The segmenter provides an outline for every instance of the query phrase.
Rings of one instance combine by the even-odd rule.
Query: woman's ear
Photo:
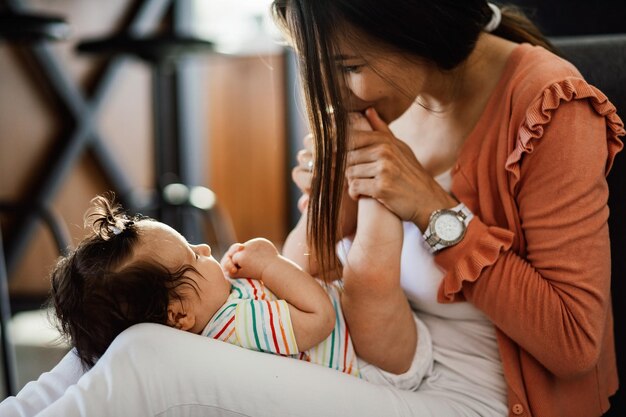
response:
[[[191,310],[186,310],[184,300],[173,300],[168,304],[167,317],[167,325],[181,330],[186,331],[190,330],[194,326],[195,322],[195,316]]]

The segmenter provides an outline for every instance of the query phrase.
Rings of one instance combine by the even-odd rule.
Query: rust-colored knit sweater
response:
[[[619,138],[626,133],[614,107],[601,92],[587,83],[573,66],[542,48],[523,44],[513,51],[502,76],[479,122],[465,143],[453,174],[452,193],[476,214],[462,243],[436,254],[436,261],[447,271],[439,291],[439,302],[469,301],[486,313],[497,327],[498,341],[508,388],[509,414],[513,416],[558,417],[589,417],[601,415],[609,407],[608,398],[618,387],[614,345],[610,290],[610,247],[608,227],[608,189],[605,177],[622,145]]]

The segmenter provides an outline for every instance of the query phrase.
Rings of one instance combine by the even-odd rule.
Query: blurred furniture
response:
[[[2,241],[2,234],[0,230],[0,331],[2,358],[1,364],[3,373],[3,378],[2,383],[8,395],[15,395],[17,391],[16,384],[16,365],[15,354],[9,333],[9,325],[11,317],[10,301],[8,287],[8,278],[4,258],[4,253]]]
[[[626,395],[624,395],[626,380],[626,303],[626,241],[626,156],[623,151],[616,157],[614,165],[608,177],[610,193],[609,198],[610,215],[609,222],[612,262],[612,298],[617,359],[621,388],[611,400],[612,407],[605,416],[626,416]],[[603,91],[614,105],[622,119],[626,121],[626,33],[610,35],[593,35],[552,38],[555,45],[561,51],[563,56],[577,67],[589,83]]]
[[[70,239],[62,220],[50,209],[52,201],[63,182],[80,157],[86,150],[90,150],[115,191],[124,199],[129,195],[130,183],[106,147],[96,128],[96,115],[105,95],[110,89],[122,60],[112,61],[102,72],[94,87],[92,97],[85,97],[76,84],[69,78],[61,61],[50,46],[48,42],[66,39],[69,34],[69,26],[62,17],[31,13],[22,0],[1,0],[0,5],[0,41],[13,44],[28,63],[29,70],[35,72],[41,88],[52,95],[57,102],[61,118],[67,121],[68,129],[40,169],[39,177],[25,193],[24,201],[0,201],[0,210],[11,215],[13,220],[0,249],[0,296],[1,308],[0,334],[2,345],[3,384],[8,394],[16,394],[18,387],[15,345],[9,329],[12,314],[8,286],[10,276],[32,237],[39,221],[44,220],[61,254],[69,247]],[[155,13],[155,0],[140,7],[129,25],[133,30],[141,30]]]
[[[133,207],[130,200],[131,184],[106,146],[97,128],[97,115],[106,94],[110,91],[123,60],[117,59],[108,62],[95,83],[90,96],[86,97],[68,75],[61,61],[50,46],[43,40],[56,39],[61,35],[66,36],[69,32],[60,18],[35,16],[28,20],[28,12],[22,0],[3,0],[5,7],[3,14],[6,24],[2,26],[7,35],[3,40],[17,43],[20,51],[28,61],[30,70],[35,71],[39,80],[43,82],[41,88],[52,94],[58,103],[59,115],[67,123],[68,129],[39,171],[38,180],[34,181],[32,187],[24,193],[25,197],[21,202],[2,202],[0,207],[14,215],[6,237],[6,261],[9,278],[32,237],[39,219],[52,217],[50,206],[61,185],[84,152],[88,150],[93,154],[109,183],[120,199],[127,207]],[[146,23],[165,11],[167,4],[155,0],[142,3],[128,25],[130,30],[138,32],[145,31]],[[60,250],[67,248],[68,241],[55,236]]]
[[[71,240],[65,222],[50,208],[60,188],[85,152],[89,151],[112,189],[125,207],[132,211],[146,207],[144,201],[107,147],[98,129],[98,117],[106,95],[115,87],[115,78],[126,58],[117,54],[111,54],[84,93],[71,76],[54,49],[50,47],[49,41],[64,40],[70,33],[68,24],[61,17],[31,12],[24,0],[0,0],[0,42],[9,43],[25,62],[24,68],[33,75],[39,89],[53,98],[54,103],[52,107],[65,127],[41,165],[37,167],[37,177],[16,201],[0,201],[0,211],[9,218],[0,236],[0,290],[0,328],[3,380],[2,385],[8,394],[15,394],[20,374],[24,378],[24,369],[36,363],[42,351],[63,352],[67,347],[63,345],[52,346],[49,339],[26,337],[10,340],[11,335],[24,335],[24,328],[42,335],[47,322],[44,311],[37,311],[12,318],[8,284],[14,270],[31,241],[38,223],[43,221],[51,233],[59,252],[63,253],[69,248]],[[155,125],[157,168],[167,166],[166,159],[184,147],[164,139],[174,131],[189,131],[188,127],[180,117],[173,119],[171,115],[184,108],[178,92],[184,82],[178,77],[172,77],[172,63],[184,53],[211,45],[207,42],[182,36],[145,38],[145,33],[153,26],[159,25],[170,9],[175,16],[180,8],[189,21],[189,2],[168,0],[137,0],[130,8],[130,14],[120,27],[129,37],[116,37],[109,42],[93,43],[91,49],[114,49],[133,48],[136,54],[155,64]],[[196,208],[206,209],[214,203],[214,195],[204,187],[188,186],[191,181],[184,175],[188,160],[176,161],[176,168],[186,184],[175,183],[168,193],[159,194],[161,205],[192,205]],[[194,227],[187,231],[194,234],[190,240],[199,242],[201,231]],[[220,225],[213,228],[223,235],[231,230]],[[191,216],[182,213],[183,223],[188,224]],[[18,357],[25,352],[31,356],[23,360]],[[19,360],[19,372],[16,371],[16,356]],[[165,213],[159,212],[154,216],[159,218]]]
[[[215,52],[213,43],[193,36],[178,34],[174,22],[174,28],[166,33],[148,36],[139,36],[132,33],[124,33],[107,38],[86,40],[78,44],[77,49],[79,53],[102,56],[109,58],[125,55],[140,58],[149,65],[152,71],[152,95],[155,185],[153,195],[144,206],[135,208],[168,224],[185,236],[191,242],[206,242],[201,223],[210,220],[215,236],[215,243],[223,246],[219,252],[223,252],[234,241],[234,237],[227,228],[221,226],[226,222],[222,216],[217,216],[216,199],[214,193],[207,188],[193,184],[197,174],[192,172],[194,165],[194,151],[193,142],[201,139],[189,134],[184,119],[186,89],[181,64],[188,55]]]
[[[0,12],[0,40],[40,49],[45,48],[42,42],[61,40],[67,37],[69,33],[69,26],[61,17],[28,13],[9,9]],[[14,346],[12,342],[9,327],[11,316],[10,300],[8,288],[8,275],[4,253],[3,237],[0,230],[0,334],[2,357],[3,383],[8,394],[13,395],[17,392],[16,364]],[[35,206],[33,210],[32,216],[38,215],[46,221],[58,246],[62,249],[70,242],[58,221],[50,211],[41,206]],[[15,210],[18,206],[6,203],[0,203],[0,210]]]

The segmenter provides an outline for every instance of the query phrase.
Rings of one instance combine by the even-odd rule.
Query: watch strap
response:
[[[431,227],[433,219],[441,210],[436,210],[431,214],[428,227],[426,229],[423,235],[426,243],[429,248],[431,253],[435,253],[440,250],[453,245],[451,245],[444,242],[433,232]],[[459,219],[463,223],[466,230],[474,215],[467,207],[464,203],[461,203],[456,206],[447,210],[454,212]]]

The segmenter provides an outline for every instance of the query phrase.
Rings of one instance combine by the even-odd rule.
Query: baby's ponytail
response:
[[[104,241],[108,241],[117,236],[126,236],[124,237],[136,236],[137,232],[135,225],[135,219],[128,216],[120,205],[116,203],[112,195],[98,196],[91,200],[92,208],[85,217],[85,227],[93,230],[94,234]]]

